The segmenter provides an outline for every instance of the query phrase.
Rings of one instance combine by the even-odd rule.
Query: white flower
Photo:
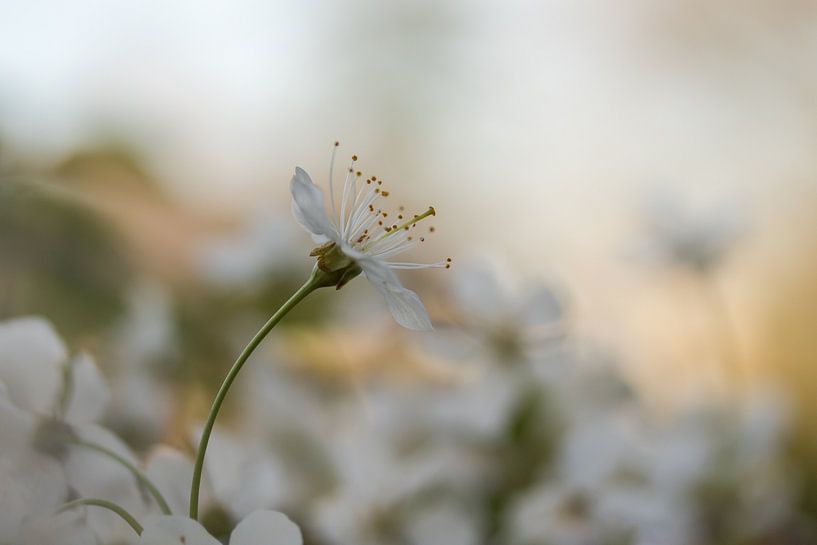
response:
[[[565,303],[559,295],[546,284],[538,282],[523,286],[518,283],[497,264],[489,260],[474,260],[459,270],[450,286],[452,328],[442,328],[442,332],[427,340],[431,349],[446,354],[450,359],[469,360],[482,360],[489,365],[497,364],[510,368],[521,362],[544,361],[557,345],[554,341],[565,335],[567,322]],[[553,367],[556,365],[541,365],[540,367]]]
[[[402,286],[392,269],[450,268],[450,259],[438,263],[426,264],[386,261],[424,241],[424,237],[416,234],[416,223],[436,213],[432,206],[422,214],[410,216],[398,211],[392,215],[383,209],[381,199],[388,197],[389,192],[382,189],[382,181],[372,177],[359,183],[360,173],[349,167],[340,204],[336,205],[330,166],[329,190],[332,211],[327,213],[322,192],[303,169],[297,168],[291,181],[292,211],[297,221],[311,234],[314,241],[323,244],[311,254],[318,257],[318,265],[321,270],[334,276],[331,284],[339,288],[362,271],[382,294],[395,320],[404,327],[416,330],[431,330],[432,326],[424,306],[416,294]]]
[[[275,459],[256,442],[244,441],[238,434],[213,433],[208,450],[208,459],[213,458],[210,468],[205,474],[201,506],[202,520],[218,521],[217,527],[208,525],[211,531],[225,533],[234,523],[258,508],[276,508],[282,504],[288,491],[283,471]],[[161,445],[154,449],[149,458],[146,473],[169,503],[172,513],[183,513],[189,511],[189,492],[193,471],[193,462],[181,453],[167,446]]]
[[[229,541],[230,545],[302,545],[303,541],[300,529],[287,517],[278,511],[258,510],[245,517],[233,530]],[[155,516],[148,518],[145,522],[143,531],[138,542],[139,545],[165,545],[172,544],[195,545],[222,545],[219,541],[208,533],[198,522],[184,516]]]
[[[295,236],[296,227],[282,217],[262,211],[246,220],[235,233],[223,236],[214,236],[204,241],[198,251],[197,262],[198,270],[205,279],[222,288],[256,289],[270,278],[271,273],[284,271],[295,263],[294,258],[298,255],[296,251]]]
[[[650,230],[650,239],[643,244],[640,253],[649,260],[677,265],[696,271],[705,272],[718,265],[746,228],[746,219],[736,208],[723,206],[714,210],[695,211],[666,196],[659,196],[649,201],[646,209],[647,225]]]
[[[27,515],[48,514],[67,499],[70,491],[82,496],[111,499],[131,510],[143,508],[142,496],[129,471],[109,458],[77,443],[83,441],[102,446],[135,463],[135,459],[127,447],[112,434],[94,423],[103,413],[108,397],[108,391],[98,370],[89,357],[82,355],[70,359],[64,344],[47,321],[37,318],[21,318],[0,323],[0,543],[20,541],[21,525]],[[114,541],[124,525],[99,511],[88,512],[89,526],[106,541]]]

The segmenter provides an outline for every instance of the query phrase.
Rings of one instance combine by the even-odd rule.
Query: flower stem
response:
[[[207,447],[214,424],[226,396],[232,384],[246,361],[261,342],[279,321],[293,308],[315,289],[324,285],[325,279],[322,272],[316,266],[310,277],[273,315],[256,334],[241,353],[227,374],[215,397],[202,433],[197,452],[191,486],[189,514],[194,521],[198,519],[198,501],[204,460]]]
[[[125,458],[113,451],[101,445],[79,440],[76,444],[95,451],[104,455],[112,459],[130,471],[139,484],[145,488],[157,503],[163,514],[168,515],[172,515],[169,505],[158,489],[142,471]]]
[[[117,504],[107,500],[95,498],[83,498],[68,502],[61,507],[57,512],[58,513],[80,506],[95,506],[105,508],[115,513],[128,523],[138,535],[141,535],[143,528],[135,518],[123,508]]]
[[[748,373],[742,353],[737,329],[721,286],[713,276],[703,278],[704,288],[717,329],[716,336],[724,367],[724,374],[727,381],[731,381],[738,397],[747,390],[748,382]]]

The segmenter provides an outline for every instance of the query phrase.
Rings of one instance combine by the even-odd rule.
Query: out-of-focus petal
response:
[[[97,539],[87,524],[81,509],[73,509],[59,514],[38,515],[27,518],[22,526],[22,544],[27,545],[86,545],[96,543]]]
[[[189,511],[189,490],[193,472],[193,464],[184,454],[168,446],[160,445],[153,450],[147,459],[146,474],[156,486],[167,501],[173,513],[184,513]],[[201,503],[206,504],[208,500],[206,499]],[[206,495],[205,489],[202,494]]]
[[[550,288],[546,286],[541,286],[533,288],[525,300],[523,309],[525,321],[528,325],[543,325],[553,323],[561,319],[563,315],[564,311],[562,302]]]
[[[491,321],[497,317],[501,319],[503,314],[507,311],[510,294],[503,287],[498,266],[486,261],[478,261],[467,265],[459,269],[456,273],[456,278],[453,284],[453,294],[457,301],[458,306],[474,318],[481,321]]]
[[[37,317],[27,317],[7,321],[0,323],[0,381],[6,385],[9,398],[20,407],[35,413],[46,414],[53,412],[63,380],[62,367],[67,359],[66,347],[48,321]]]
[[[253,512],[241,521],[231,534],[230,545],[302,545],[303,541],[301,532],[297,525],[290,520],[287,516],[279,512],[266,510],[258,510]]]
[[[197,522],[187,517],[177,516],[154,516],[148,518],[143,525],[144,529],[138,542],[139,545],[174,545],[178,544],[191,545],[221,545],[219,541],[213,537]]]
[[[110,394],[107,385],[98,368],[88,354],[78,354],[71,363],[71,371],[70,392],[64,415],[65,420],[70,423],[77,424],[94,422],[100,418],[110,399]]]

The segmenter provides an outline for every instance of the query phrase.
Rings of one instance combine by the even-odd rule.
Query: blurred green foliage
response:
[[[56,196],[43,194],[36,185],[30,185],[15,179],[5,179],[0,184],[0,293],[0,318],[29,314],[43,314],[58,324],[62,333],[70,340],[85,336],[111,323],[124,309],[122,294],[131,277],[131,266],[113,229],[105,221],[82,206]]]

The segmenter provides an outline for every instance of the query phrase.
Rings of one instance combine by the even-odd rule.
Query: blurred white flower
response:
[[[746,228],[746,219],[734,206],[725,206],[712,210],[695,212],[689,208],[685,208],[675,199],[664,195],[651,199],[648,203],[646,209],[648,236],[639,253],[648,260],[680,266],[699,272],[707,272],[719,264]]]
[[[135,459],[127,447],[111,433],[93,423],[101,416],[109,397],[104,381],[90,358],[83,354],[70,359],[65,346],[47,321],[37,318],[21,318],[0,323],[0,483],[0,542],[18,541],[24,516],[49,513],[67,499],[69,492],[84,496],[110,498],[134,510],[145,508],[136,483],[129,471],[109,458],[80,444],[84,442],[100,445],[135,463]],[[96,534],[110,540],[121,534],[126,525],[97,512],[88,514],[89,523]]]
[[[280,507],[288,497],[288,487],[285,473],[280,464],[257,437],[241,435],[237,433],[216,432],[212,435],[208,449],[208,457],[211,461],[206,476],[205,484],[209,490],[209,498],[202,510],[205,516],[208,509],[222,510],[228,514],[232,520],[238,520],[254,509]],[[199,432],[194,439],[199,440]]]
[[[460,505],[453,501],[426,501],[418,508],[413,511],[406,522],[406,534],[411,545],[438,545],[444,540],[445,545],[477,545],[481,543],[480,536],[480,530],[477,519],[473,513],[469,513]]]
[[[424,237],[416,233],[416,223],[436,214],[433,207],[418,215],[404,214],[401,209],[391,213],[385,211],[381,200],[389,197],[389,191],[382,189],[382,181],[373,177],[358,185],[361,174],[353,169],[355,156],[348,170],[340,203],[336,205],[332,177],[335,149],[330,167],[329,188],[331,211],[327,213],[322,192],[303,169],[297,168],[291,181],[292,211],[297,221],[311,234],[314,241],[323,245],[311,253],[318,258],[318,266],[323,272],[337,275],[336,284],[338,288],[362,272],[382,294],[395,320],[404,327],[417,330],[432,330],[426,310],[416,294],[402,286],[392,269],[450,268],[450,259],[432,264],[386,261],[425,241]]]
[[[459,356],[473,359],[475,354],[482,354],[501,364],[512,364],[520,360],[530,360],[541,356],[541,349],[547,347],[547,341],[552,340],[563,333],[565,314],[564,303],[549,286],[539,283],[521,289],[494,263],[482,260],[469,263],[458,269],[450,284],[455,305],[453,320],[467,336],[459,335],[447,341],[455,348],[472,346],[475,338],[480,345]],[[455,328],[444,333],[457,333]]]
[[[434,452],[419,453],[399,451],[399,446],[384,440],[384,433],[375,426],[361,425],[349,429],[329,445],[335,465],[337,484],[334,490],[317,502],[312,515],[317,529],[327,542],[340,544],[353,543],[361,545],[383,545],[390,542],[401,543],[400,538],[406,530],[407,507],[411,500],[431,486],[442,481],[451,467],[446,459],[436,456]]]
[[[276,511],[256,510],[243,519],[233,530],[228,545],[302,545],[303,541],[300,529],[285,515]],[[211,535],[197,522],[189,518],[180,516],[154,516],[146,519],[143,531],[138,541],[138,545],[167,545],[171,544],[198,545],[221,545],[221,542]]]
[[[266,211],[251,216],[233,236],[214,237],[204,242],[198,250],[198,268],[207,280],[224,287],[240,287],[244,289],[268,281],[273,273],[278,272],[295,263],[295,257],[300,253],[297,249],[294,225],[280,217],[273,211]]]
[[[116,325],[112,334],[113,354],[111,387],[113,394],[105,416],[105,422],[130,440],[132,444],[149,445],[158,440],[169,418],[173,405],[172,393],[159,374],[159,369],[168,367],[167,362],[175,359],[177,355],[177,333],[172,316],[173,312],[170,295],[165,287],[155,281],[141,280],[130,288],[127,295],[127,308],[124,316]]]

